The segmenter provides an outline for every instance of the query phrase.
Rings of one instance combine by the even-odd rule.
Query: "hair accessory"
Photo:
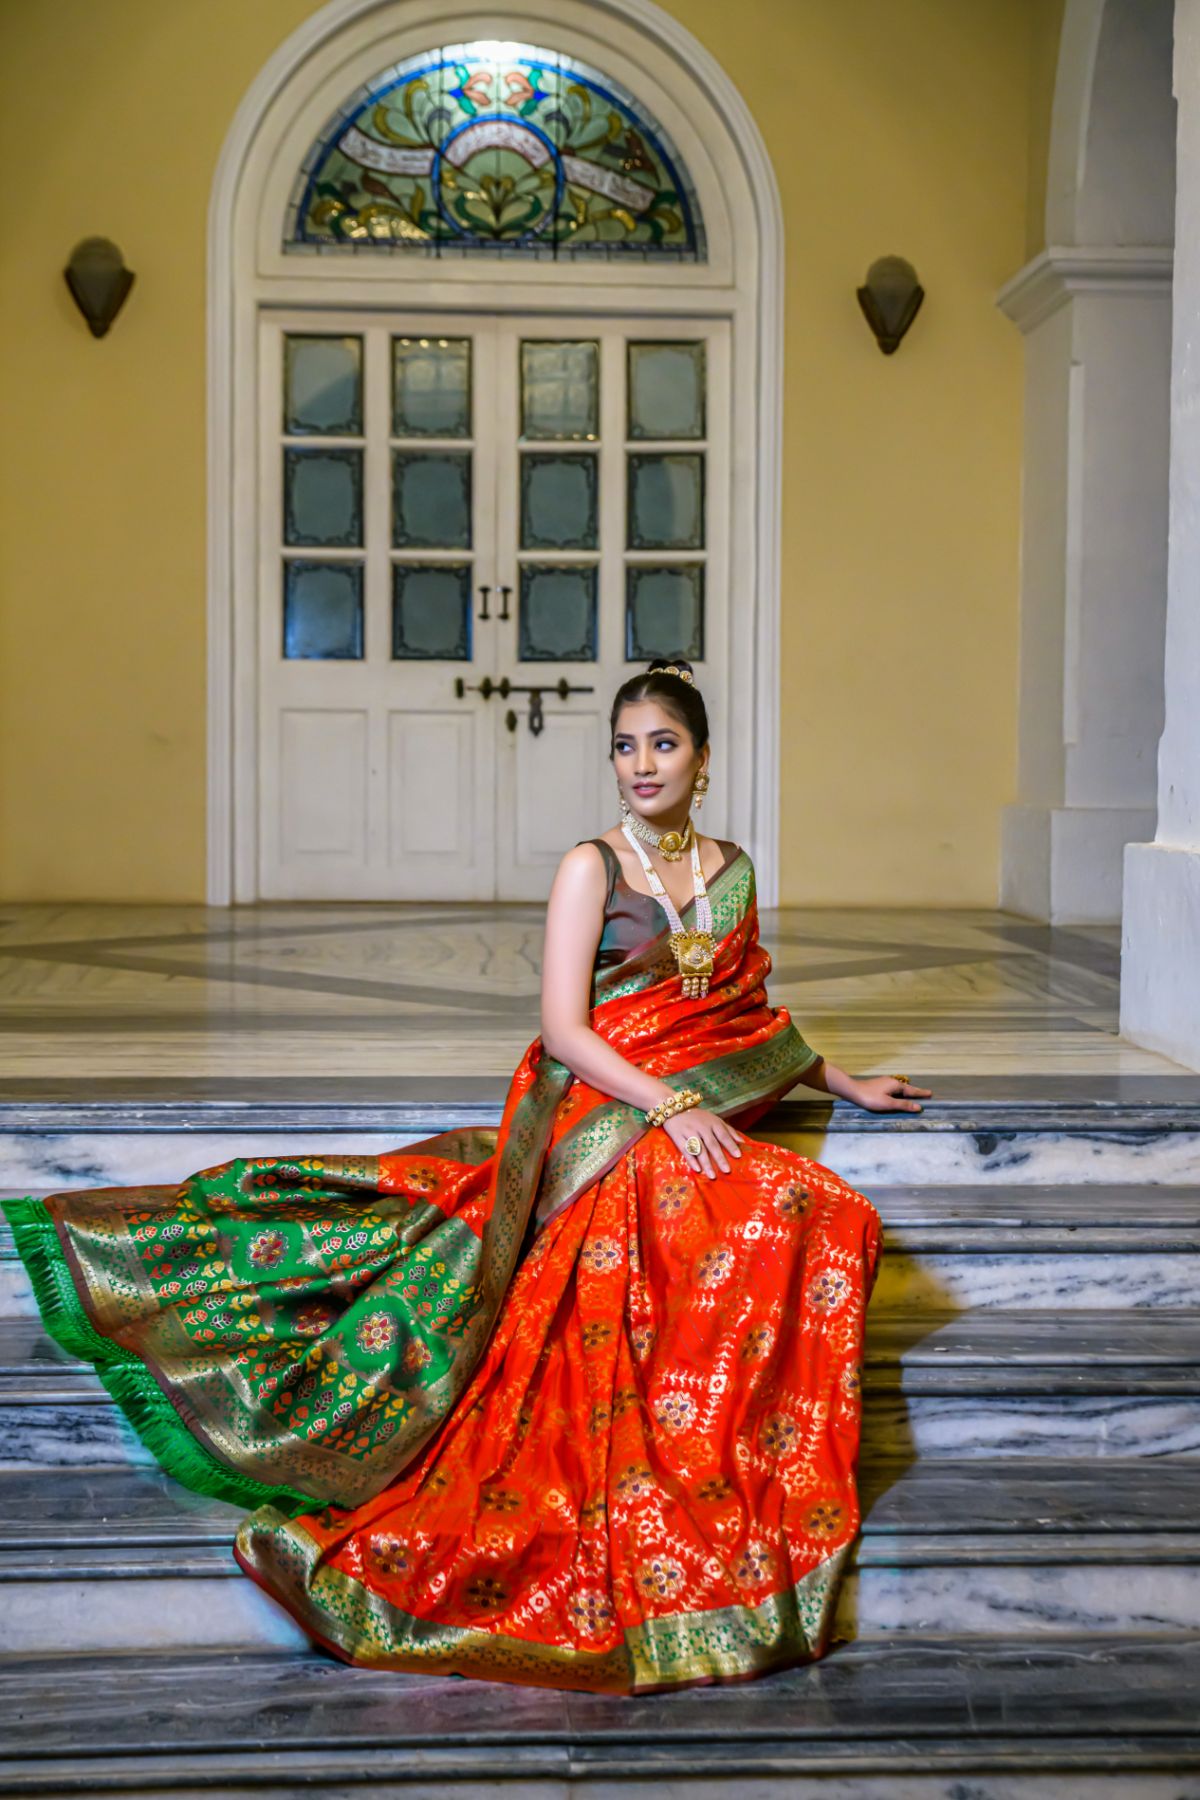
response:
[[[666,665],[652,665],[647,671],[648,675],[662,673],[673,675],[690,684],[695,685],[692,671],[674,664]]]
[[[703,1104],[703,1095],[695,1088],[683,1088],[659,1103],[653,1108],[646,1111],[645,1116],[648,1125],[660,1127],[667,1119],[685,1111]]]

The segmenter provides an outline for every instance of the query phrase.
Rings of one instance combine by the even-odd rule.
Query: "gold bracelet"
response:
[[[703,1095],[696,1089],[684,1088],[656,1105],[645,1113],[647,1124],[651,1126],[661,1126],[667,1119],[687,1110],[703,1104]]]

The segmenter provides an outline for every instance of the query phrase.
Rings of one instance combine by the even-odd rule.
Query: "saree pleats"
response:
[[[499,1128],[448,1132],[387,1155],[233,1159],[172,1186],[91,1190],[5,1205],[47,1328],[66,1350],[88,1361],[166,1471],[191,1488],[254,1508],[237,1538],[238,1561],[320,1640],[349,1661],[618,1692],[738,1677],[823,1652],[842,1565],[859,1524],[855,1488],[863,1318],[882,1241],[876,1209],[820,1163],[749,1141],[728,1177],[696,1179],[664,1133],[647,1131],[643,1113],[578,1081],[535,1040],[514,1075]],[[815,1058],[784,1010],[767,1005],[750,859],[735,851],[710,886],[718,950],[708,996],[684,1002],[657,906],[630,890],[607,918],[593,979],[592,1026],[626,1057],[674,1086],[697,1086],[712,1110],[745,1123],[788,1089]]]

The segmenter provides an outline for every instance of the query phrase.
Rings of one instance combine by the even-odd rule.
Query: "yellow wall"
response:
[[[1027,187],[1038,140],[1030,114],[1044,5],[1030,0],[674,0],[673,8],[730,72],[756,115],[779,173],[787,226],[783,694],[783,888],[789,902],[992,904],[996,893],[999,808],[1014,795],[1021,341],[993,305],[994,290],[1025,260]],[[205,224],[214,163],[239,99],[270,52],[316,5],[308,0],[40,0],[33,6],[0,0],[0,132],[14,186],[0,282],[0,337],[7,359],[0,424],[0,888],[6,898],[199,899],[204,891]],[[140,280],[112,336],[94,343],[69,300],[59,273],[73,243],[95,232],[117,239]],[[869,261],[890,251],[914,261],[928,294],[911,335],[893,359],[875,349],[853,296]]]

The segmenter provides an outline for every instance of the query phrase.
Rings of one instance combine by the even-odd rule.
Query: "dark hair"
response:
[[[619,715],[624,705],[655,699],[689,731],[698,752],[709,740],[709,725],[704,701],[693,681],[684,680],[680,674],[668,673],[666,663],[692,674],[692,664],[681,657],[655,658],[645,670],[627,679],[616,692],[610,715],[610,759]]]

